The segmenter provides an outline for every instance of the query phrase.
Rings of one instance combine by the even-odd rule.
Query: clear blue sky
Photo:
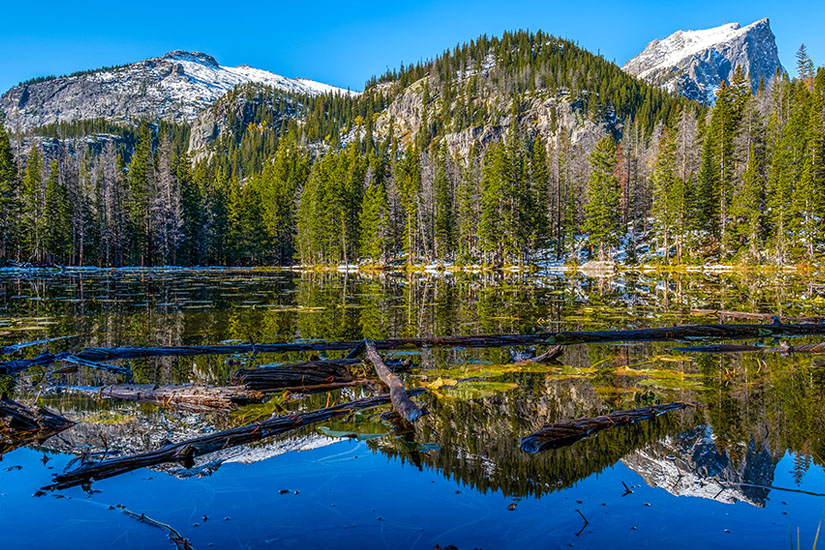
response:
[[[363,0],[267,2],[204,1],[188,4],[179,1],[75,2],[44,0],[38,3],[10,2],[4,8],[0,34],[0,92],[28,78],[137,61],[176,49],[198,50],[211,54],[223,65],[247,64],[288,76],[305,77],[359,90],[370,76],[391,67],[432,56],[483,33],[499,35],[502,31],[523,28],[546,31],[568,39],[621,64],[643,49],[651,39],[664,37],[676,30],[706,28],[737,20],[744,25],[769,16],[783,64],[794,74],[794,54],[803,41],[816,65],[825,64],[825,34],[821,31],[825,15],[825,1],[737,1],[661,1],[545,0],[540,2],[519,0],[435,2],[371,2]]]

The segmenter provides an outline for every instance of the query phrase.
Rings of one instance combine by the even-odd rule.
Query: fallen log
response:
[[[265,394],[242,386],[231,386],[221,387],[193,384],[169,385],[135,384],[117,384],[103,387],[89,387],[67,386],[55,388],[59,391],[66,391],[85,394],[100,398],[119,399],[179,408],[195,411],[206,411],[218,409],[234,409],[241,405],[263,401]]]
[[[345,359],[319,360],[293,364],[266,366],[255,369],[238,369],[232,375],[232,383],[239,385],[243,385],[252,390],[256,390],[265,392],[278,391],[286,388],[307,387],[336,383],[349,382],[353,379],[346,366],[361,363],[359,359]]]
[[[393,407],[403,418],[409,422],[413,422],[419,418],[425,413],[409,398],[400,379],[393,373],[389,369],[378,354],[374,344],[370,340],[365,340],[364,343],[367,357],[373,365],[378,376],[381,380],[390,390],[390,396]]]
[[[175,444],[170,444],[156,450],[124,457],[110,459],[95,463],[84,464],[69,472],[55,475],[53,483],[43,488],[45,490],[63,489],[115,476],[145,467],[155,466],[163,463],[178,462],[190,468],[195,457],[223,449],[257,441],[272,436],[296,430],[301,427],[336,417],[347,416],[358,410],[376,407],[390,402],[389,396],[383,395],[358,400],[306,413],[273,417],[269,419],[216,433],[212,433]],[[424,391],[423,389],[410,390],[410,395],[415,395]]]
[[[656,417],[667,412],[692,407],[702,407],[700,403],[686,402],[673,402],[667,404],[650,406],[636,409],[624,410],[593,418],[584,418],[565,422],[549,424],[521,439],[520,444],[521,450],[530,453],[536,453],[543,450],[560,448],[568,446],[588,436],[609,428],[625,425]]]
[[[0,456],[23,445],[44,441],[50,437],[74,425],[73,422],[42,407],[28,407],[3,396],[0,400]]]
[[[372,342],[377,350],[386,350],[421,347],[450,347],[479,348],[537,344],[571,345],[575,344],[644,341],[675,341],[697,339],[749,339],[769,337],[790,337],[825,334],[825,324],[728,324],[690,325],[661,328],[597,331],[499,335],[410,338],[379,340]],[[61,353],[56,355],[45,353],[33,359],[0,362],[0,374],[14,374],[35,365],[48,365],[69,356],[95,362],[154,357],[240,354],[253,353],[279,353],[317,351],[342,351],[355,349],[360,342],[350,341],[318,341],[280,344],[247,344],[199,346],[91,348],[73,353]]]

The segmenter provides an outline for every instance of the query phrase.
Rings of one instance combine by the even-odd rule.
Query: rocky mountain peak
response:
[[[219,65],[217,61],[211,56],[202,52],[191,52],[183,50],[174,50],[162,56],[162,59],[181,61],[187,61],[199,63],[217,68]]]
[[[622,69],[627,72],[670,91],[677,92],[689,98],[709,104],[714,102],[716,91],[723,81],[728,80],[737,66],[742,66],[748,74],[753,88],[757,88],[762,77],[767,82],[775,76],[778,71],[785,72],[780,62],[774,36],[767,17],[743,27],[735,22],[709,29],[697,30],[680,30],[663,39],[654,40],[638,55],[626,63]]]

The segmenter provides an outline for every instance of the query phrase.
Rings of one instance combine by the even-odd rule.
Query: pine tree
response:
[[[71,252],[71,239],[72,231],[71,226],[69,196],[66,189],[60,180],[58,161],[53,159],[45,189],[44,227],[43,242],[46,253],[53,263],[67,263]]]
[[[479,245],[485,260],[495,263],[502,261],[504,257],[506,242],[503,234],[504,230],[504,214],[506,166],[507,162],[506,152],[503,141],[490,146],[485,155],[482,173],[483,179],[483,186],[480,216],[478,224],[478,233]]]
[[[741,247],[747,246],[747,255],[757,262],[761,260],[763,246],[765,219],[765,184],[761,156],[757,151],[757,145],[752,145],[750,150],[747,167],[742,176],[743,183],[741,188],[735,196],[732,206],[732,214],[737,223],[735,231]]]
[[[585,208],[584,230],[588,233],[589,244],[597,249],[600,260],[606,259],[608,249],[618,243],[620,230],[621,212],[619,207],[620,197],[618,181],[614,174],[615,156],[615,143],[612,137],[608,136],[599,141],[593,151],[588,158],[592,168],[587,187],[587,201]]]
[[[455,228],[452,186],[447,175],[447,153],[446,146],[442,146],[438,156],[434,187],[435,200],[434,233],[434,251],[437,258],[445,259],[454,248]]]
[[[132,238],[130,245],[131,253],[130,263],[142,265],[152,265],[153,261],[152,230],[152,219],[150,207],[150,203],[154,196],[153,190],[154,184],[153,180],[154,172],[153,141],[152,133],[148,125],[144,123],[139,129],[136,147],[129,166],[128,177],[129,188],[127,208],[129,217],[129,231]]]
[[[40,263],[44,261],[44,245],[43,241],[45,226],[45,189],[42,182],[41,158],[37,148],[33,146],[28,157],[22,192],[22,228],[23,234],[22,239],[26,257],[30,260]]]
[[[405,152],[402,158],[396,162],[395,176],[400,195],[400,199],[404,214],[403,249],[407,254],[409,264],[413,264],[418,255],[418,233],[419,229],[418,218],[419,192],[421,187],[420,174],[420,164],[417,150],[411,145]]]
[[[653,210],[657,226],[662,236],[666,262],[670,259],[671,238],[675,239],[677,262],[681,262],[682,256],[682,240],[685,232],[686,194],[684,181],[678,175],[677,149],[674,137],[669,129],[665,129],[659,142],[659,149],[655,164],[654,171],[651,178],[654,186],[654,195]]]
[[[17,167],[8,136],[2,124],[0,124],[0,261],[15,257],[18,244],[17,209],[18,211],[19,194],[17,174]]]
[[[388,243],[387,235],[388,211],[388,199],[384,181],[382,161],[375,156],[371,161],[371,174],[361,207],[359,219],[360,241],[360,253],[361,257],[381,262],[386,260]]]

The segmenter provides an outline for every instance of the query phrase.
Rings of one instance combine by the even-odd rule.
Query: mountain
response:
[[[202,112],[192,127],[189,150],[193,154],[216,142],[233,141],[242,151],[250,148],[238,145],[251,129],[261,132],[261,113],[269,129],[278,128],[285,118],[294,117],[305,142],[344,145],[360,138],[377,141],[392,136],[404,149],[414,143],[421,149],[432,143],[443,143],[451,155],[466,159],[502,139],[512,129],[523,135],[539,136],[547,143],[567,142],[581,151],[589,150],[604,135],[620,136],[627,121],[633,120],[647,130],[674,112],[701,108],[683,98],[677,98],[622,71],[618,66],[567,41],[539,31],[534,34],[522,31],[491,38],[483,36],[436,58],[390,71],[368,82],[363,92],[355,98],[312,98],[296,105],[264,86],[250,85],[238,88]]]
[[[778,71],[785,72],[778,57],[774,34],[770,28],[769,20],[765,18],[743,27],[736,22],[705,30],[678,31],[664,39],[652,41],[641,53],[626,63],[622,68],[627,72],[670,91],[679,93],[691,99],[710,104],[715,101],[715,94],[723,80],[729,81],[736,66],[742,66],[749,76],[753,89],[757,89],[762,78],[768,83]]]
[[[177,50],[162,56],[119,67],[98,69],[55,78],[37,79],[14,87],[0,97],[0,112],[5,113],[7,127],[15,131],[22,131],[52,123],[101,118],[118,121],[140,118],[159,119],[181,122],[191,122],[207,107],[238,85],[253,82],[264,84],[285,92],[312,96],[331,93],[346,95],[358,95],[354,92],[302,78],[290,78],[244,65],[235,67],[222,66],[212,57],[203,53]]]

